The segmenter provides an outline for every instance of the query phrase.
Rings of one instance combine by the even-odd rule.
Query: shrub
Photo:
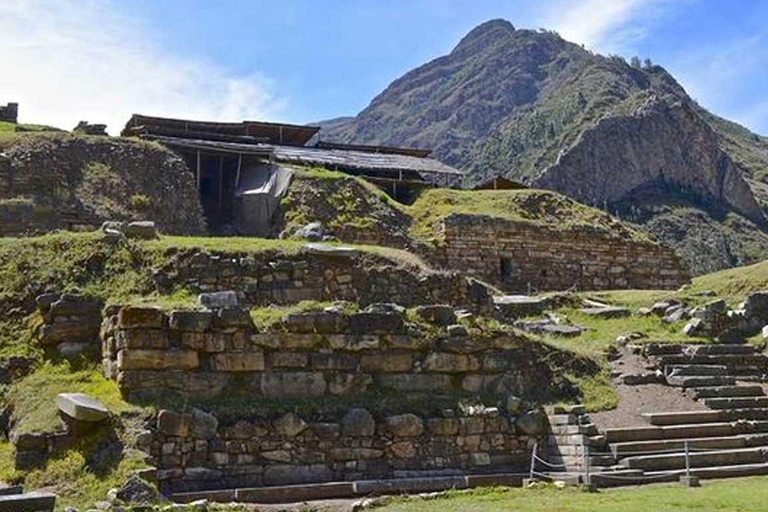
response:
[[[150,208],[151,201],[149,197],[143,194],[133,194],[130,199],[130,204],[132,209],[141,212],[146,211]]]

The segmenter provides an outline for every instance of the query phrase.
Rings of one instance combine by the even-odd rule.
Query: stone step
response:
[[[739,477],[762,475],[768,474],[768,463],[757,463],[753,464],[743,464],[696,468],[690,470],[691,475],[704,479]],[[685,470],[681,469],[670,475],[665,471],[659,472],[645,472],[646,476],[651,477],[658,477],[665,474],[669,479],[663,481],[677,481],[679,477],[685,475]],[[654,480],[658,482],[663,480]]]
[[[768,450],[764,447],[733,449],[724,451],[690,452],[688,456],[690,467],[708,467],[763,463],[768,459]],[[641,469],[645,471],[652,471],[684,469],[686,465],[685,453],[681,452],[664,454],[632,456],[623,458],[618,462],[621,466],[631,469]]]
[[[600,436],[596,436],[585,434],[562,434],[564,435],[551,436],[546,440],[549,447],[564,446],[581,446],[585,445],[596,446],[601,446],[605,443],[605,439]]]
[[[701,345],[679,344],[657,344],[653,343],[644,345],[644,353],[649,356],[680,354],[686,352],[694,352],[701,355],[726,354],[752,354],[756,353],[756,347],[750,345],[703,344]]]
[[[764,433],[768,432],[768,421],[752,421],[748,422],[723,422],[685,425],[635,427],[626,427],[606,429],[604,433],[609,443],[637,441],[646,441],[670,439],[700,438],[709,437],[721,437],[735,435]]]
[[[735,397],[707,398],[703,399],[703,404],[712,409],[735,409],[758,408],[764,408],[768,407],[768,396],[750,396],[748,397]]]
[[[644,471],[636,469],[632,469],[620,468],[622,469],[611,468],[610,470],[595,473],[590,475],[590,483],[601,488],[622,486],[629,485],[637,485],[647,483],[642,478],[644,475]]]
[[[676,387],[688,388],[699,387],[721,386],[726,385],[732,385],[736,384],[736,379],[733,377],[715,376],[667,376],[666,379],[668,385]]]
[[[743,409],[721,409],[697,411],[666,412],[656,413],[645,413],[642,415],[647,421],[653,425],[661,426],[674,425],[685,425],[703,423],[730,422],[741,420],[768,420],[768,408],[745,408]]]
[[[520,487],[527,474],[515,473],[486,474],[368,480],[267,487],[243,488],[177,493],[168,497],[175,503],[189,503],[200,500],[205,500],[217,503],[261,503],[265,504],[294,503],[314,500],[352,498],[362,496],[432,492],[445,490],[495,486]]]
[[[570,468],[581,468],[585,466],[585,460],[584,456],[578,455],[561,456],[557,455],[550,455],[547,459],[549,463],[556,465],[564,465]],[[590,463],[590,467],[611,466],[615,465],[618,461],[611,455],[595,455],[589,457]]]
[[[592,424],[588,424],[586,425],[571,425],[551,426],[550,431],[552,436],[557,437],[565,435],[573,435],[577,434],[594,435],[598,433],[596,425]]]
[[[705,398],[728,397],[764,396],[766,396],[761,386],[757,385],[735,385],[733,386],[723,386],[701,387],[691,389],[686,391],[686,394],[692,398],[697,399]]]
[[[586,407],[581,404],[577,404],[573,405],[553,405],[545,407],[545,410],[548,415],[573,414],[580,416],[586,414]]]
[[[635,453],[666,452],[683,451],[687,441],[690,449],[735,449],[768,445],[768,434],[746,434],[720,437],[641,441],[614,443],[610,445],[611,452],[617,457],[621,457]]]
[[[665,366],[665,375],[688,376],[728,376],[728,367],[724,365],[701,365],[679,364]]]
[[[31,492],[24,494],[17,494],[0,496],[0,512],[46,512],[53,511],[55,506],[56,496],[49,493]]]
[[[551,426],[572,425],[579,425],[579,417],[574,414],[555,414],[553,415],[549,415],[548,418],[549,423]]]
[[[763,368],[768,364],[768,358],[762,354],[733,354],[711,355],[697,355],[692,356],[684,355],[666,355],[658,357],[656,361],[658,365],[665,366],[679,364],[696,365],[700,364],[707,365],[751,365]]]

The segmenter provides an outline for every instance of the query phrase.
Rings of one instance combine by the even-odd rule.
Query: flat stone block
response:
[[[43,493],[34,492],[25,494],[5,496],[0,496],[0,512],[46,512],[53,511],[56,499],[55,495],[48,493]]]
[[[59,411],[78,421],[93,423],[102,421],[109,416],[109,412],[105,405],[99,401],[85,394],[79,393],[62,393],[57,396],[56,403]]]
[[[679,481],[681,485],[688,487],[699,487],[700,485],[699,476],[681,476]]]
[[[306,485],[299,485],[242,489],[236,491],[235,501],[245,503],[293,503],[313,500],[347,498],[355,497],[354,486],[353,482],[335,482]]]

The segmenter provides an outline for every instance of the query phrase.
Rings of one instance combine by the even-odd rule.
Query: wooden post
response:
[[[239,185],[241,176],[242,158],[242,153],[238,153],[238,163],[236,176],[235,191],[239,190]]]
[[[198,193],[200,192],[201,176],[201,155],[199,150],[197,150],[196,172],[196,177]]]
[[[222,207],[223,193],[223,168],[224,156],[221,154],[219,162],[219,196],[218,201],[219,211]]]

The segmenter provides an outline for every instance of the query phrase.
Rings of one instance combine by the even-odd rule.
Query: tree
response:
[[[646,58],[644,61],[644,67],[647,69],[649,69],[653,67],[653,64],[650,58]]]
[[[638,56],[634,56],[631,58],[630,65],[634,68],[641,68],[641,61],[639,57]]]

